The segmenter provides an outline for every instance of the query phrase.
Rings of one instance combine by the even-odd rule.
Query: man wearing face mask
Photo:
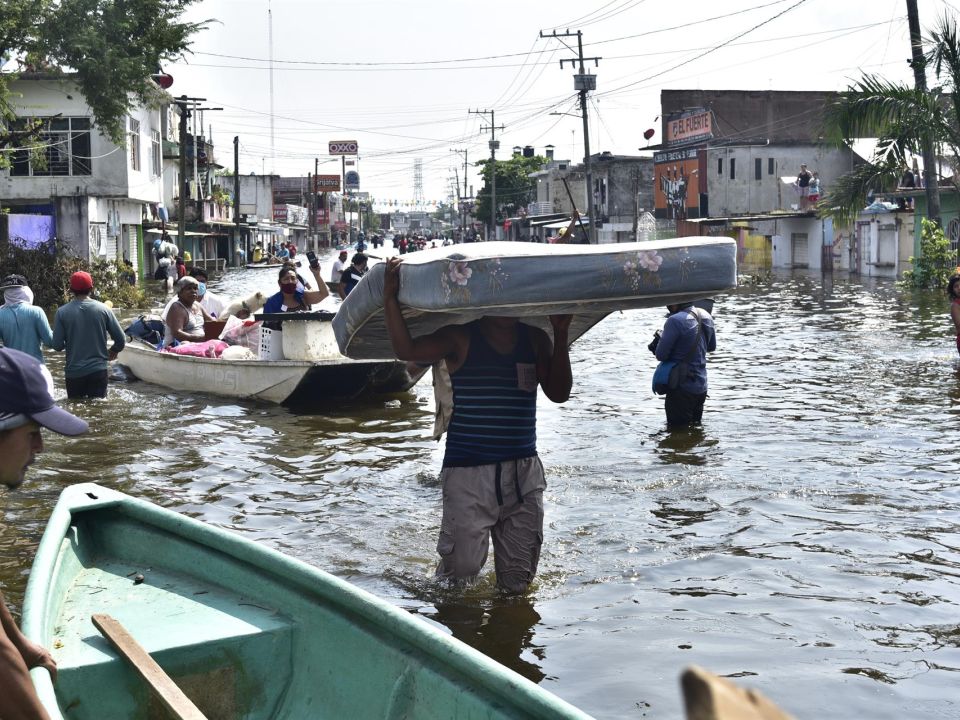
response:
[[[14,274],[6,277],[0,282],[0,289],[3,293],[4,303],[0,310],[0,341],[6,347],[12,348],[28,353],[43,364],[44,360],[41,350],[41,344],[52,347],[52,331],[47,318],[42,309],[33,305],[33,294],[24,275]]]
[[[202,342],[205,338],[204,323],[213,319],[201,305],[198,299],[199,282],[195,278],[188,275],[180,279],[177,284],[177,299],[170,307],[165,319],[166,329],[163,344],[165,348],[180,342]]]

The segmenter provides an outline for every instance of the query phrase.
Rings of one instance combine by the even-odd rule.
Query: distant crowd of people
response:
[[[279,265],[287,261],[296,261],[298,250],[296,245],[292,242],[279,242],[275,240],[268,243],[265,248],[263,243],[258,241],[255,245],[252,252],[251,261],[258,264],[262,263]]]

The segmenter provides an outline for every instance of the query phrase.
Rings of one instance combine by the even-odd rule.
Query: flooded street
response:
[[[428,377],[398,401],[371,397],[304,416],[279,407],[174,393],[140,382],[113,381],[107,400],[61,403],[90,422],[90,434],[73,440],[46,434],[47,447],[20,490],[0,494],[0,578],[10,604],[18,610],[36,545],[60,489],[74,482],[93,481],[140,496],[281,550],[371,591],[439,626],[598,718],[678,718],[683,714],[678,678],[685,665],[696,664],[761,691],[797,718],[954,718],[960,715],[960,488],[960,370],[943,294],[905,291],[890,283],[816,275],[780,275],[719,298],[715,310],[718,348],[708,363],[710,389],[702,431],[665,433],[662,400],[649,389],[655,361],[646,348],[665,311],[644,310],[610,316],[572,346],[574,397],[559,407],[540,397],[538,444],[547,473],[545,540],[537,584],[524,600],[500,598],[493,590],[491,565],[479,585],[463,592],[441,591],[432,580],[440,507],[439,471],[443,445],[430,440],[434,403]],[[231,271],[211,288],[226,295],[276,286],[272,271]],[[62,398],[62,354],[48,358]]]

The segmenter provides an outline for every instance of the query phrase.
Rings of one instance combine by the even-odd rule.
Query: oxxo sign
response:
[[[330,141],[328,144],[329,154],[334,155],[356,155],[358,152],[358,141]]]

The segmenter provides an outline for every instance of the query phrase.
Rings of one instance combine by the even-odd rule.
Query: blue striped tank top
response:
[[[480,330],[479,322],[470,323],[471,340],[465,362],[451,377],[454,399],[454,409],[447,432],[444,466],[473,466],[536,456],[536,410],[537,394],[536,361],[527,326],[518,323],[517,343],[512,353],[501,355],[488,344]]]

